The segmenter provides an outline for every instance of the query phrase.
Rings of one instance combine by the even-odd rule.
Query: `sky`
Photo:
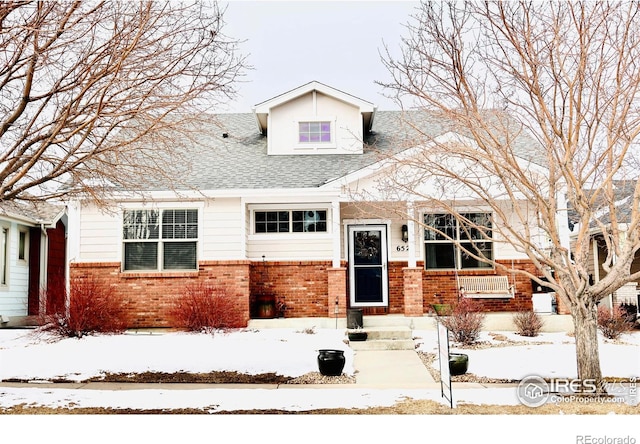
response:
[[[248,54],[248,64],[253,67],[239,85],[240,97],[225,111],[236,112],[250,112],[252,106],[312,81],[317,81],[373,103],[381,110],[397,109],[397,104],[385,97],[383,89],[375,81],[388,81],[391,77],[381,61],[380,54],[386,44],[392,52],[398,53],[401,36],[406,35],[405,26],[419,3],[404,1],[254,1],[232,0],[224,4],[227,8],[224,17],[226,23],[225,32],[230,37],[244,41],[240,48],[243,53]]]

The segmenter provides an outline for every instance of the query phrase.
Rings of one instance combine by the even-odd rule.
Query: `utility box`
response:
[[[552,293],[535,293],[532,295],[533,311],[536,313],[553,313],[553,302],[554,298]]]

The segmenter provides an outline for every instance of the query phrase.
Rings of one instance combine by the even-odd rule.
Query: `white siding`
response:
[[[19,232],[20,228],[27,229],[14,222],[2,222],[1,224],[9,229],[8,236],[7,273],[7,285],[0,287],[0,315],[7,316],[22,316],[27,315],[28,307],[28,282],[29,274],[28,261],[24,261],[18,260],[18,246]]]
[[[91,204],[83,204],[81,208],[79,228],[80,233],[79,252],[78,262],[121,262],[122,215],[121,211],[114,211],[106,212]]]
[[[162,202],[153,208],[196,208],[200,209],[199,226],[199,260],[208,260],[243,259],[240,255],[243,231],[241,224],[241,204],[239,198],[210,200],[206,204],[201,201],[189,202]],[[80,222],[79,262],[120,262],[122,258],[122,210],[116,210],[105,212],[94,206],[86,204],[81,207]],[[122,205],[128,208],[152,208],[141,204],[129,203]]]
[[[248,204],[246,211],[246,225],[247,239],[246,258],[254,260],[270,260],[333,260],[333,236],[331,232],[332,222],[331,204],[327,202],[318,202],[316,203],[293,203],[271,204]],[[264,210],[284,211],[301,209],[327,210],[327,233],[321,233],[308,232],[304,233],[254,233],[252,225],[252,212]]]
[[[333,243],[331,235],[323,234],[304,233],[300,234],[283,234],[263,235],[256,235],[250,236],[247,248],[247,257],[252,260],[261,260],[264,254],[265,260],[331,260],[333,256]]]
[[[348,203],[341,206],[341,213],[343,228],[342,232],[343,238],[341,243],[342,247],[342,258],[346,259],[347,255],[345,251],[346,244],[344,240],[344,226],[347,222],[354,224],[388,224],[388,230],[387,234],[388,244],[388,259],[392,261],[405,261],[409,259],[408,243],[402,242],[402,225],[407,225],[407,220],[399,217],[398,210],[394,211],[388,206],[392,205],[388,203]],[[415,246],[414,254],[419,255],[421,237],[417,234],[414,236]],[[396,204],[392,204],[397,207],[399,205],[404,206],[404,203]]]
[[[359,154],[363,152],[362,133],[362,117],[359,108],[318,92],[311,92],[286,103],[271,109],[268,138],[269,154]],[[321,144],[306,149],[298,145],[298,122],[312,120],[330,120],[333,128],[334,142],[330,148],[323,148]]]
[[[245,233],[241,218],[243,209],[240,198],[231,198],[227,199],[216,199],[207,203],[202,212],[202,217],[200,223],[200,239],[202,246],[201,250],[202,254],[201,260],[211,260],[244,259],[241,255],[242,247],[242,237]]]

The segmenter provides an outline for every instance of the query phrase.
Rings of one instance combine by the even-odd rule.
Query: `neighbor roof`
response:
[[[18,220],[31,225],[41,225],[39,224],[51,225],[55,224],[61,218],[65,211],[65,207],[61,205],[40,201],[19,201],[13,200],[11,201],[0,201],[0,217],[3,217],[14,220]]]

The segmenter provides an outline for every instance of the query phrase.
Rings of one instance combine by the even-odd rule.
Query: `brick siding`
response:
[[[171,309],[176,296],[190,283],[205,283],[222,287],[233,297],[237,307],[246,322],[256,314],[251,309],[257,306],[259,297],[270,296],[276,301],[286,303],[285,317],[335,317],[335,300],[338,299],[338,317],[345,317],[349,305],[347,264],[343,262],[340,267],[334,268],[330,261],[286,261],[264,262],[238,261],[206,261],[200,263],[199,271],[168,273],[121,273],[119,263],[91,263],[71,264],[70,279],[80,279],[92,276],[112,288],[115,294],[123,298],[131,323],[131,327],[171,327]],[[377,307],[363,308],[363,313],[367,315],[391,313],[418,316],[432,311],[431,303],[455,303],[458,299],[456,273],[452,271],[426,271],[420,261],[415,268],[409,268],[407,262],[389,262],[389,307]],[[513,311],[532,308],[531,296],[532,292],[531,282],[527,277],[509,274],[509,282],[515,282],[515,298],[476,299],[486,312]],[[531,273],[536,271],[529,261],[517,261],[512,264]],[[464,271],[457,274],[472,275],[501,274],[494,271]]]
[[[71,263],[70,268],[70,280],[93,278],[101,285],[109,287],[114,296],[122,298],[130,328],[155,327],[173,327],[171,312],[176,298],[191,284],[201,283],[224,288],[229,296],[233,298],[235,308],[246,325],[249,319],[249,302],[247,296],[249,289],[249,261],[208,261],[200,263],[198,271],[188,272],[146,273],[122,273],[120,262],[98,263]]]

